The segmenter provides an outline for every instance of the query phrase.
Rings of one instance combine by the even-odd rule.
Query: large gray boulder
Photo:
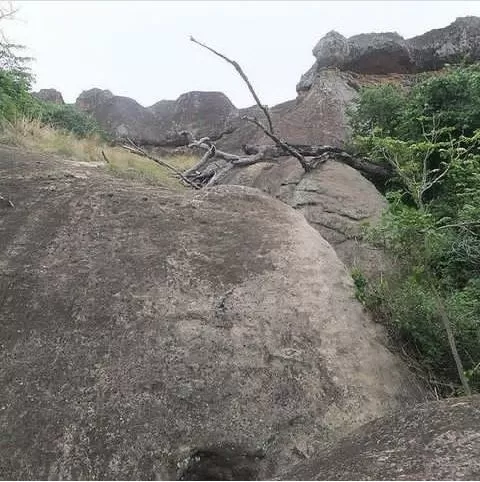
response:
[[[349,269],[358,268],[367,276],[378,276],[386,267],[383,252],[364,242],[364,226],[377,223],[386,206],[386,201],[373,184],[354,169],[344,164],[330,160],[306,174],[296,158],[281,158],[271,162],[255,164],[248,167],[232,169],[222,182],[226,184],[234,184],[255,187],[279,199],[302,213],[309,224],[317,230],[332,246],[339,257]]]
[[[221,92],[193,91],[181,95],[176,101],[168,101],[164,100],[157,103],[150,107],[161,123],[163,131],[172,137],[175,132],[180,132],[184,130],[191,132],[195,138],[199,138],[207,136],[213,139],[217,138],[232,127],[232,123],[238,115],[237,110],[227,96]]]
[[[317,454],[309,460],[300,464],[279,478],[283,480],[480,480],[480,396],[476,397],[445,400],[430,403],[368,423],[328,449]]]
[[[473,61],[480,60],[480,17],[465,17],[457,19],[447,27],[433,30],[409,39],[405,39],[395,32],[361,34],[346,38],[337,32],[331,31],[322,38],[312,50],[316,60],[313,66],[302,78],[297,86],[297,91],[301,92],[309,89],[314,82],[315,75],[325,68],[338,68],[344,71],[349,71],[366,74],[414,73],[440,69],[447,63],[453,63],[465,60]]]
[[[81,110],[86,112],[94,117],[103,129],[117,139],[131,139],[140,144],[145,144],[156,145],[159,141],[162,135],[162,131],[158,121],[154,114],[134,100],[127,97],[113,95],[109,90],[103,90],[96,88],[81,92],[76,101],[76,107]]]
[[[159,120],[163,121],[174,113],[176,102],[173,100],[161,100],[148,108]]]
[[[348,58],[350,54],[350,47],[348,41],[344,36],[335,31],[330,31],[317,43],[312,52],[319,62],[319,67],[328,67],[344,63]]]
[[[4,479],[244,479],[269,478],[304,458],[316,453],[328,442],[393,409],[404,407],[424,397],[407,368],[385,346],[385,333],[368,317],[354,297],[351,279],[330,245],[295,210],[255,189],[231,186],[183,194],[114,178],[96,168],[1,148],[0,153],[0,193],[14,204],[0,207],[0,383],[2,390],[0,409],[0,477]]]
[[[340,67],[344,70],[349,70],[362,73],[377,74],[384,74],[394,72],[403,73],[412,71],[412,63],[407,45],[404,39],[396,33],[378,33],[362,34],[346,38],[337,32],[331,31],[317,43],[313,50],[316,61],[317,68],[334,67]]]

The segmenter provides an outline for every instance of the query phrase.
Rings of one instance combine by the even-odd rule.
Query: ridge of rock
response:
[[[415,73],[439,69],[448,63],[454,63],[467,59],[471,61],[480,60],[480,17],[460,17],[446,27],[429,31],[421,35],[406,40],[396,32],[372,33],[364,33],[347,38],[335,31],[328,32],[313,48],[313,54],[316,60],[312,67],[302,78],[297,86],[297,91],[308,90],[316,73],[325,68],[333,68],[365,74]]]

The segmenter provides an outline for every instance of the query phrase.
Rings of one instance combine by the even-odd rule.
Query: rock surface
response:
[[[358,267],[367,275],[376,275],[382,271],[384,264],[382,253],[362,241],[362,229],[365,224],[373,224],[378,220],[386,205],[386,201],[376,188],[356,170],[340,162],[328,161],[306,175],[296,158],[282,158],[270,163],[260,163],[244,168],[236,168],[222,181],[226,184],[237,184],[258,188],[291,206],[302,213],[310,225],[314,227],[334,248],[338,256],[349,268]]]
[[[335,31],[329,32],[318,42],[313,51],[316,61],[297,86],[299,92],[307,89],[312,85],[314,76],[325,68],[338,68],[344,71],[350,71],[367,74],[414,73],[440,69],[447,63],[455,63],[466,59],[471,61],[480,60],[480,17],[463,17],[457,19],[447,27],[433,30],[409,39],[405,39],[395,32],[361,34],[347,38]]]
[[[62,93],[55,89],[51,88],[49,89],[41,89],[37,92],[33,92],[33,96],[40,100],[57,104],[61,105],[65,104]]]
[[[94,117],[100,125],[105,130],[116,138],[123,139],[129,138],[140,144],[151,144],[155,145],[161,137],[162,132],[157,119],[153,113],[131,98],[113,95],[110,91],[95,88],[82,92],[76,101],[76,107],[88,113]]]
[[[286,474],[282,474],[281,480],[479,480],[480,472],[480,396],[470,398],[453,399],[433,402],[374,421],[362,427],[329,449],[313,457],[310,461],[299,464]]]
[[[466,60],[471,61],[480,60],[480,17],[471,16],[458,18],[451,24],[447,27],[433,30],[419,36],[409,39],[408,43],[417,71],[436,70],[444,66],[445,63],[454,63]]]
[[[185,195],[110,177],[97,168],[1,148],[0,153],[0,193],[15,204],[0,211],[0,383],[2,390],[0,417],[0,477],[6,479],[242,479],[269,478],[365,422],[424,397],[404,365],[384,347],[385,333],[369,319],[354,297],[351,280],[329,244],[296,211],[257,190],[230,185]]]
[[[302,77],[297,87],[299,94],[295,100],[288,101],[273,107],[271,112],[276,131],[282,137],[292,143],[297,144],[330,145],[343,148],[349,137],[349,131],[346,110],[358,96],[358,92],[362,86],[375,85],[382,83],[394,83],[407,86],[415,76],[411,74],[391,74],[387,75],[365,74],[359,74],[352,72],[345,72],[338,69],[322,69],[317,72],[316,67]],[[247,109],[240,109],[235,131],[223,137],[217,144],[221,149],[233,152],[242,152],[243,144],[271,144],[271,140],[266,137],[259,129],[247,122],[239,119],[243,115],[256,115],[262,120],[262,115],[255,106]]]
[[[210,92],[194,91],[183,94],[175,101],[161,101],[150,108],[156,115],[160,121],[164,132],[172,132],[184,130],[190,131],[197,138],[208,136],[214,139],[221,135],[224,131],[228,130],[234,118],[238,115],[237,110],[225,94],[218,92]]]

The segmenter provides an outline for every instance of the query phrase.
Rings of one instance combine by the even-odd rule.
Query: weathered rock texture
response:
[[[234,122],[238,121],[238,110],[222,92],[190,92],[183,94],[175,101],[167,100],[160,101],[150,107],[145,108],[131,98],[113,95],[110,91],[96,88],[82,92],[76,101],[77,108],[93,115],[102,127],[116,138],[123,139],[130,138],[138,143],[154,146],[180,146],[188,143],[188,138],[180,134],[183,131],[189,131],[196,137],[209,136],[214,139],[221,136],[223,132],[231,130]]]
[[[303,91],[309,80],[320,70],[326,68],[339,68],[345,71],[351,71],[368,74],[413,73],[440,69],[447,63],[455,63],[466,59],[471,60],[480,60],[480,17],[465,17],[457,19],[447,27],[430,31],[422,35],[406,40],[395,32],[361,34],[346,38],[334,30],[328,33],[318,42],[313,51],[316,61],[313,67],[305,74],[304,78],[296,88]]]
[[[271,109],[271,113],[276,131],[283,138],[295,144],[330,145],[342,148],[349,137],[348,119],[345,111],[358,96],[358,92],[362,86],[375,85],[382,83],[394,83],[407,86],[415,76],[411,74],[391,74],[387,75],[363,74],[342,71],[338,69],[322,69],[317,72],[316,68],[303,75],[297,87],[299,96],[295,99],[275,106]],[[270,140],[257,128],[251,124],[240,119],[242,115],[257,115],[259,119],[263,119],[262,114],[256,106],[246,109],[240,109],[238,118],[235,124],[236,128],[234,132],[225,136],[218,142],[218,146],[225,150],[239,153],[244,144],[272,144]]]
[[[64,100],[62,94],[56,89],[51,88],[49,89],[42,89],[37,92],[33,92],[33,96],[43,101],[57,104],[62,105],[64,104]]]
[[[395,32],[361,34],[347,38],[334,31],[329,32],[314,48],[315,63],[301,78],[297,86],[298,98],[272,107],[272,116],[278,133],[292,143],[309,144],[329,144],[339,147],[343,146],[348,136],[345,108],[357,97],[357,92],[361,86],[383,82],[398,82],[409,85],[415,73],[442,68],[446,63],[453,63],[462,60],[480,60],[480,17],[464,17],[457,20],[445,28],[434,30],[410,39],[405,39]],[[240,151],[243,144],[262,143],[268,140],[259,130],[241,119],[242,115],[251,114],[261,115],[256,107],[238,110],[222,92],[189,92],[180,96],[177,100],[163,100],[146,109],[130,98],[113,96],[112,92],[92,89],[81,94],[77,101],[77,106],[91,113],[107,131],[118,137],[129,137],[138,142],[158,146],[176,147],[188,144],[188,139],[178,133],[185,130],[191,131],[196,137],[210,136],[214,140],[224,134],[218,146],[236,152]]]
[[[226,95],[220,92],[207,92],[196,91],[183,94],[175,101],[161,101],[150,108],[158,118],[161,123],[162,129],[165,133],[174,133],[183,130],[190,131],[194,136],[200,138],[209,135],[213,140],[232,127],[232,122],[238,115],[238,111]]]
[[[157,119],[153,113],[131,98],[113,95],[110,91],[95,88],[82,92],[76,101],[76,107],[92,115],[105,130],[116,138],[124,139],[129,138],[141,144],[156,144],[162,135],[162,131],[160,127]]]
[[[229,185],[185,195],[112,178],[93,168],[0,149],[0,194],[15,204],[0,206],[0,387],[0,477],[4,479],[167,479],[269,478],[322,448],[327,442],[395,408],[399,408],[422,397],[405,366],[383,346],[384,332],[368,318],[354,297],[351,280],[329,244],[296,211],[257,190]]]
[[[302,463],[280,478],[286,480],[479,480],[480,472],[480,396],[470,398],[453,399],[430,403],[380,419],[365,425],[329,449],[313,457],[310,461]]]
[[[358,267],[367,274],[374,275],[382,271],[384,262],[381,251],[375,249],[362,241],[364,225],[377,222],[386,205],[385,199],[369,181],[353,168],[335,161],[329,161],[306,174],[295,158],[282,158],[269,163],[260,163],[244,168],[234,168],[222,182],[226,184],[237,184],[258,188],[300,211],[306,219],[334,248],[338,256],[349,268]]]

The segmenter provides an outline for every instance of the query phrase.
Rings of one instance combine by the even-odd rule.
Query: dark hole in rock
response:
[[[256,480],[259,469],[259,463],[262,457],[257,454],[239,453],[231,449],[197,450],[190,456],[186,462],[186,466],[180,474],[178,480],[194,481],[195,480]]]

